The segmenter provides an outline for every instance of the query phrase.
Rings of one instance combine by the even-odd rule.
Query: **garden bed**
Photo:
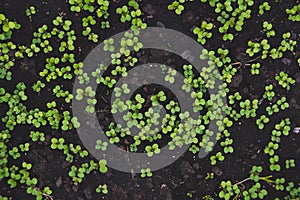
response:
[[[87,1],[81,5],[76,0],[60,1],[12,1],[3,0],[0,4],[0,71],[0,150],[0,199],[134,199],[300,199],[300,177],[299,173],[300,139],[297,129],[300,125],[300,75],[299,26],[300,6],[298,1],[252,1],[248,0],[228,1],[150,1]],[[181,96],[177,96],[166,85],[148,84],[133,92],[129,104],[119,108],[117,103],[111,105],[113,82],[121,78],[135,66],[149,63],[159,63],[161,68],[168,66],[182,74],[189,84],[184,85],[201,96],[195,109],[200,117],[191,130],[185,132],[177,121],[189,118],[179,112],[184,105],[174,106],[175,112],[168,108],[169,101],[178,102],[180,98],[190,98],[186,89],[179,88]],[[99,161],[87,150],[76,129],[83,126],[79,117],[88,116],[94,111],[102,128],[112,144],[131,152],[147,153],[149,158],[159,156],[163,146],[172,147],[191,146],[184,154],[171,164],[156,171],[141,167],[128,173],[113,168],[108,164],[115,158],[106,158]],[[191,67],[190,63],[179,55],[157,49],[143,49],[138,42],[132,44],[131,38],[137,37],[147,27],[155,27],[177,31],[193,39],[203,46],[207,51],[198,52],[196,59],[209,60],[210,65],[206,69],[221,73],[221,77],[212,77],[225,83],[226,104],[209,100],[211,94],[206,81],[195,84],[203,74]],[[135,137],[127,136],[127,127],[121,130],[109,124],[114,121],[113,114],[122,112],[131,106],[132,113],[142,113],[142,118],[136,117],[134,121],[126,120],[133,126],[154,118],[149,111],[150,107],[158,104],[167,108],[167,113],[176,119],[165,133],[160,132],[160,136]],[[116,44],[106,42],[106,52],[115,57],[103,75],[107,80],[91,75],[91,80],[99,78],[99,86],[93,91],[86,89],[87,80],[82,65],[88,55],[98,44],[111,37],[130,28],[134,30],[125,37],[126,42],[118,49]],[[210,120],[209,113],[214,105],[227,114],[222,118],[212,115],[218,121],[217,142],[211,144],[212,136],[205,139]],[[72,102],[90,99],[81,116],[73,116]],[[165,72],[166,83],[172,84],[176,73]],[[147,75],[140,71],[133,78],[132,83]],[[82,91],[73,90],[76,81],[82,82]],[[103,142],[94,142],[95,149],[106,148]],[[208,150],[204,158],[197,157],[200,149]],[[183,130],[183,135],[178,134],[178,130]],[[124,87],[119,94],[124,94]],[[129,46],[135,49],[128,50]]]

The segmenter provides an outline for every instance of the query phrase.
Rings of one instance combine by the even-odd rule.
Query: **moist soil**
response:
[[[271,121],[263,131],[259,131],[253,119],[242,118],[229,129],[234,140],[234,153],[226,156],[226,160],[212,167],[209,159],[210,155],[222,149],[218,144],[212,153],[202,159],[188,152],[175,162],[167,167],[154,172],[152,178],[141,178],[138,174],[121,172],[110,168],[107,173],[103,174],[93,172],[85,177],[82,183],[75,187],[68,175],[71,165],[80,165],[95,158],[90,156],[83,159],[77,156],[73,164],[65,161],[65,155],[60,151],[50,149],[50,138],[55,137],[64,137],[68,143],[82,144],[76,131],[63,132],[59,130],[52,130],[48,127],[43,127],[39,130],[45,132],[46,140],[43,144],[33,143],[28,136],[30,130],[34,130],[33,126],[17,126],[12,133],[9,148],[24,142],[29,142],[31,146],[29,153],[16,161],[10,159],[8,164],[20,164],[24,160],[28,161],[34,165],[30,173],[32,177],[37,177],[39,181],[38,187],[49,186],[53,191],[53,199],[57,200],[70,199],[108,199],[112,200],[129,199],[136,200],[149,199],[190,199],[186,195],[189,191],[194,193],[192,199],[201,199],[206,195],[211,195],[214,199],[218,199],[219,184],[223,180],[239,181],[248,177],[252,165],[262,165],[266,170],[269,164],[268,157],[262,152],[270,139],[272,129],[282,118],[289,117],[292,122],[292,128],[300,125],[299,111],[300,99],[300,88],[298,83],[290,92],[278,89],[280,94],[292,101],[291,108],[271,117]],[[250,69],[242,63],[251,59],[245,53],[248,40],[260,39],[264,34],[261,27],[263,21],[273,22],[277,36],[269,41],[275,46],[280,43],[282,33],[291,31],[295,40],[299,41],[299,24],[289,22],[284,10],[293,6],[296,2],[289,0],[282,3],[270,2],[272,10],[269,14],[261,16],[254,14],[246,22],[242,32],[236,33],[234,42],[223,42],[222,37],[216,29],[213,33],[213,38],[208,41],[204,48],[210,49],[225,48],[230,50],[230,56],[234,62],[242,62],[230,87],[231,92],[239,91],[243,97],[253,99],[262,96],[265,84],[270,83],[277,84],[272,77],[282,69],[294,76],[300,73],[296,63],[295,55],[287,52],[283,58],[291,61],[290,65],[285,65],[282,59],[274,61],[268,59],[264,61],[260,60],[262,67],[260,76],[254,76],[250,74]],[[31,41],[33,32],[43,24],[51,25],[51,21],[59,14],[72,20],[77,37],[75,55],[78,61],[82,61],[97,44],[91,42],[81,36],[83,13],[75,14],[69,10],[69,5],[63,1],[32,1],[0,0],[0,12],[5,14],[9,19],[15,19],[22,25],[21,29],[15,32],[12,39],[13,43],[28,45]],[[158,26],[176,30],[196,39],[191,30],[193,26],[199,26],[203,20],[210,21],[216,23],[216,15],[211,7],[198,2],[187,2],[182,15],[178,16],[167,10],[167,6],[172,1],[153,1],[145,0],[139,3],[148,26]],[[16,84],[21,81],[29,86],[41,78],[37,75],[44,67],[46,55],[42,53],[32,58],[17,61],[12,69],[13,79],[9,82],[1,80],[1,86],[12,92]],[[57,84],[62,85],[64,89],[72,90],[72,81],[66,81],[58,80],[46,85],[42,92],[38,95],[27,88],[29,99],[25,104],[28,110],[38,107],[42,110],[46,109],[45,102],[56,99],[51,90]],[[127,3],[126,1],[111,1],[109,21],[112,28],[105,30],[98,29],[101,41],[106,38],[129,28],[129,24],[123,24],[119,22],[119,16],[114,14],[116,8]],[[279,155],[282,160],[293,157],[300,163],[300,140],[299,135],[292,134],[282,140]],[[145,62],[154,61],[173,66],[184,63],[180,58],[173,55],[161,56],[161,52],[142,50],[139,56]],[[33,199],[33,197],[26,194],[26,189],[19,184],[15,189],[11,189],[4,178],[0,183],[0,194],[15,199]],[[299,166],[293,170],[283,170],[279,173],[271,173],[299,184]],[[268,199],[282,198],[288,194],[284,192],[276,192],[271,185],[264,183],[269,192]],[[38,11],[31,22],[25,15],[25,9],[30,5],[34,5]],[[104,195],[94,192],[97,185],[106,183],[108,187],[109,193]],[[70,110],[70,106],[62,101],[56,100],[63,110]],[[106,124],[111,121],[111,115],[106,113],[102,124]],[[205,180],[207,172],[212,172],[216,174],[214,179]],[[0,105],[1,117],[5,115],[8,107]],[[258,6],[261,1],[257,1],[251,9],[257,14]],[[61,53],[53,50],[52,55],[60,57]],[[105,108],[104,104],[98,103],[97,110]],[[264,108],[269,104],[263,100],[261,107]],[[295,51],[299,58],[299,45]],[[258,115],[263,113],[263,109],[258,109]],[[173,96],[169,91],[167,96]],[[98,94],[102,95],[99,89]],[[244,183],[247,188],[248,183]]]

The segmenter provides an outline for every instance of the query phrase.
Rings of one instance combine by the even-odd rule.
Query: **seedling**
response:
[[[149,168],[145,168],[147,169],[141,169],[141,176],[142,178],[147,177],[151,177],[152,175],[151,169]]]
[[[96,192],[99,193],[108,194],[108,192],[107,185],[105,184],[101,185],[98,185],[97,189],[96,187]]]
[[[269,156],[273,156],[275,153],[275,151],[279,149],[279,145],[277,143],[269,142],[268,145],[264,150],[265,153],[271,155]]]
[[[28,152],[30,147],[30,144],[28,143],[23,143],[25,144],[21,144],[20,143],[19,148],[21,151],[22,152]]]
[[[9,152],[9,155],[13,157],[13,159],[16,159],[20,157],[21,156],[17,147],[13,147]]]
[[[263,25],[264,31],[267,37],[269,38],[273,36],[275,36],[275,31],[271,28],[273,28],[273,25],[272,24],[267,22],[266,20],[264,23],[263,21]]]
[[[288,169],[293,168],[297,165],[295,165],[295,160],[293,159],[289,159],[285,161],[285,168]]]
[[[286,9],[286,13],[288,14],[288,19],[295,22],[300,21],[300,15],[299,13],[300,9],[300,5],[298,5],[300,4],[296,5],[289,9]]]
[[[208,39],[212,37],[212,33],[208,31],[210,31],[213,27],[213,24],[212,23],[208,23],[205,21],[203,21],[201,25],[201,28],[198,27],[194,28],[193,33],[197,35],[198,36],[197,41],[203,45],[206,43],[206,38]]]
[[[270,101],[274,98],[275,94],[275,92],[273,90],[273,85],[271,84],[266,86],[265,87],[265,91],[263,95],[263,98],[265,98],[269,100]]]
[[[279,85],[280,85],[287,90],[290,90],[291,89],[291,85],[292,85],[296,82],[293,78],[289,77],[290,76],[286,73],[282,71],[277,75],[276,75],[275,79],[277,80]]]
[[[168,6],[168,10],[175,10],[175,13],[178,15],[180,15],[184,9],[184,5],[181,4],[185,2],[185,0],[180,0],[178,1],[174,1],[169,5]]]
[[[95,149],[100,150],[101,148],[102,151],[106,151],[108,144],[107,142],[102,142],[101,140],[97,140],[96,143]]]
[[[101,24],[101,29],[109,29],[110,27],[110,22],[108,21],[102,21]]]
[[[242,97],[239,92],[235,92],[233,95],[229,95],[228,99],[229,97],[229,104],[231,104],[231,105],[235,103],[237,101],[241,100],[242,98]]]
[[[107,165],[106,167],[107,161],[103,159],[99,161],[99,171],[102,173],[106,173],[108,170]]]
[[[129,21],[131,20],[131,16],[128,8],[126,5],[123,6],[116,9],[116,13],[121,15],[120,21],[124,23],[124,22]]]
[[[51,148],[53,149],[57,149],[62,150],[64,147],[65,139],[63,138],[56,139],[58,138],[52,138],[51,141]]]
[[[38,141],[42,142],[46,140],[45,139],[44,133],[37,131],[31,131],[30,134],[30,138],[33,139],[31,140],[35,142]]]
[[[176,76],[177,72],[176,70],[169,68],[166,76],[165,77],[165,81],[166,81],[172,84],[173,82],[174,84],[175,78],[174,77]]]
[[[112,38],[108,38],[110,39],[104,40],[104,45],[103,50],[105,51],[114,52],[115,49],[114,44],[114,39]]]
[[[271,171],[275,171],[279,172],[281,170],[281,166],[278,164],[279,160],[279,156],[278,155],[274,155],[274,157],[272,157],[269,159],[270,165],[270,169]]]
[[[159,154],[160,153],[160,149],[158,145],[159,144],[154,144],[151,146],[146,146],[145,149],[146,151],[148,156],[151,157],[155,154]]]
[[[222,152],[217,152],[219,153],[215,153],[217,154],[210,157],[211,163],[212,165],[216,165],[218,159],[218,161],[222,161],[226,158],[222,155]]]
[[[259,14],[262,15],[263,15],[265,11],[269,11],[271,8],[268,2],[266,1],[267,2],[263,2],[259,7]]]
[[[259,119],[256,120],[256,124],[258,125],[258,128],[262,130],[264,128],[265,124],[269,122],[270,121],[269,118],[264,115],[261,115]]]
[[[32,16],[36,14],[36,10],[34,6],[29,6],[31,7],[28,7],[25,11],[26,16],[31,20],[32,20]]]

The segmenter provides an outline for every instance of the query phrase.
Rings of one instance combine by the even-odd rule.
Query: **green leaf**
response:
[[[10,29],[14,29],[15,27],[15,23],[14,22],[10,22],[9,21],[8,26]]]

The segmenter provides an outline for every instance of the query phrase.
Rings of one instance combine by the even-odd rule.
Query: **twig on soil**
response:
[[[246,63],[250,63],[255,61],[261,57],[259,56],[251,60],[246,61]]]
[[[245,65],[247,66],[251,65],[249,63],[253,62],[260,58],[260,56],[259,56],[255,58],[244,62]],[[238,69],[239,68],[243,65],[243,62],[239,61],[238,62],[232,63],[230,64],[233,65],[239,65]]]
[[[235,185],[239,185],[251,179],[250,178],[250,177],[247,178],[239,182],[234,184]]]
[[[263,177],[259,177],[259,180],[265,181],[269,183],[273,183],[274,181],[269,178],[272,178],[272,175],[268,175],[270,176]],[[234,184],[235,185],[239,185],[251,179],[250,178],[250,177],[247,178],[239,182]]]
[[[54,200],[52,196],[48,195],[49,194],[42,193],[43,197],[44,195],[45,197],[51,199],[49,200]]]

